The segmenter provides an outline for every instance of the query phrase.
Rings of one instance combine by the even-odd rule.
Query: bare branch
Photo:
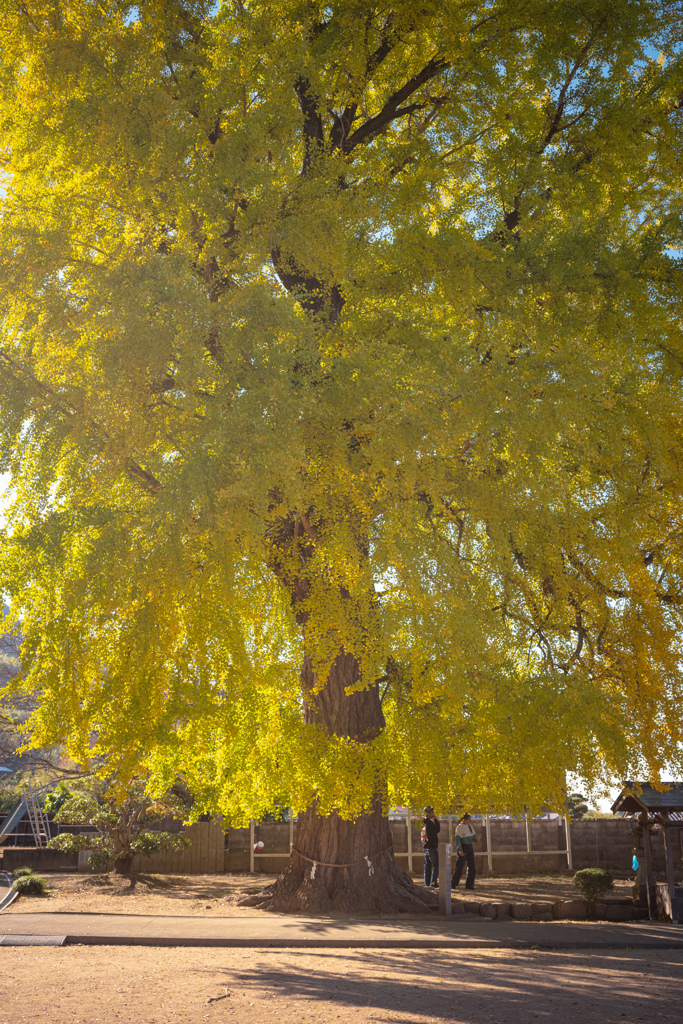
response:
[[[568,91],[577,73],[583,65],[599,35],[604,22],[601,22],[592,34],[580,52],[559,94],[555,112],[540,150],[542,154],[556,134],[566,128],[569,124],[562,125],[561,121],[564,113]],[[576,123],[579,118],[574,118],[570,124]]]

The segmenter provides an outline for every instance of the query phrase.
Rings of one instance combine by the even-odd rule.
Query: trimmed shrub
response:
[[[12,873],[12,878],[16,879],[20,877],[30,875],[34,873],[33,869],[29,867],[19,867],[14,869]]]
[[[12,884],[12,890],[23,896],[41,896],[45,894],[46,888],[46,882],[44,878],[32,872],[28,874],[24,874],[15,879]]]
[[[589,909],[592,910],[600,897],[614,888],[612,875],[606,870],[599,868],[586,868],[576,872],[572,880],[573,884],[578,890],[587,903]]]

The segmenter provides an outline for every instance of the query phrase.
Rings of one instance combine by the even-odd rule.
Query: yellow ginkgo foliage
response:
[[[682,450],[681,213],[683,98],[679,2],[591,0],[402,0],[372,3],[356,0],[4,0],[1,21],[0,414],[3,468],[12,474],[13,498],[3,542],[1,583],[23,623],[22,674],[16,684],[40,698],[31,724],[34,744],[63,742],[78,761],[97,757],[122,780],[146,771],[160,793],[179,775],[195,794],[195,805],[241,823],[284,803],[299,812],[296,851],[272,894],[274,907],[394,908],[418,899],[393,862],[385,810],[390,803],[515,810],[561,805],[566,770],[598,787],[613,776],[681,769]]]

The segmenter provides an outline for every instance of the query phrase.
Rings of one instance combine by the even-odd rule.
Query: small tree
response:
[[[588,808],[585,796],[579,793],[570,793],[567,798],[567,807],[569,815],[572,820],[578,820],[588,816]]]
[[[47,847],[67,852],[76,852],[87,849],[92,851],[91,862],[96,869],[105,868],[113,862],[114,871],[119,874],[130,874],[134,855],[149,856],[161,850],[180,850],[189,846],[189,839],[182,835],[154,830],[153,824],[168,814],[180,809],[180,801],[170,794],[161,799],[152,799],[146,794],[143,780],[134,780],[125,796],[121,798],[111,780],[96,786],[89,792],[69,796],[59,809],[55,817],[59,823],[75,825],[92,825],[100,835],[76,835],[64,833],[50,840]]]
[[[67,801],[73,797],[73,793],[61,782],[54,790],[46,794],[44,802],[45,810],[48,814],[56,815],[58,811],[62,808]]]
[[[587,903],[588,912],[593,913],[598,899],[609,891],[613,889],[613,878],[607,870],[598,868],[586,868],[576,872],[572,880],[573,883]]]

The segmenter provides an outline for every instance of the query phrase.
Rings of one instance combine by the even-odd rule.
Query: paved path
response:
[[[6,872],[0,870],[0,911],[6,909],[16,898],[17,894],[12,892],[11,888],[12,882],[12,877]]]
[[[305,918],[280,915],[231,918],[216,918],[43,912],[17,914],[5,913],[0,918],[0,945],[27,943],[117,945],[247,947],[432,948],[574,948],[683,948],[683,927],[649,922],[617,924],[572,922],[524,922],[420,920],[402,918],[354,919]]]

